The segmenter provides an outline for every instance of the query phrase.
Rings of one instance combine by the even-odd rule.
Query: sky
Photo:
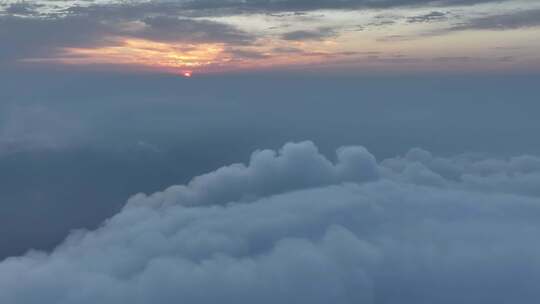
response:
[[[540,278],[540,248],[535,244],[540,227],[540,118],[540,2],[533,0],[326,0],[28,1],[0,0],[0,261],[0,303],[116,303],[217,303],[377,303],[533,303],[540,296],[534,283]]]
[[[540,4],[534,0],[491,1],[487,0],[384,0],[304,1],[300,0],[260,1],[196,1],[107,1],[103,0],[85,1],[4,1],[0,5],[1,38],[3,43],[0,63],[9,66],[42,65],[59,65],[159,71],[180,74],[188,72],[211,73],[238,71],[304,69],[340,70],[347,69],[366,71],[426,71],[439,72],[462,71],[537,72],[540,67],[538,29],[540,13]]]

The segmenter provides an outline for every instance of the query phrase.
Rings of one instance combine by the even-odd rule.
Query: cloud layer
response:
[[[79,140],[85,132],[83,124],[72,117],[41,106],[9,107],[10,106],[2,107],[3,112],[0,116],[0,156],[19,152],[30,151],[42,151],[68,148]]]
[[[540,248],[537,244],[540,211],[540,159],[529,155],[500,161],[473,155],[444,158],[435,157],[426,151],[414,149],[404,156],[378,162],[363,147],[346,147],[338,150],[335,163],[324,157],[311,142],[285,145],[279,152],[267,150],[254,152],[248,165],[235,164],[196,178],[188,185],[172,187],[160,193],[133,196],[123,210],[96,230],[74,232],[52,253],[31,252],[24,256],[10,258],[0,263],[0,303],[214,303],[218,302],[245,303],[502,303],[508,302],[531,303],[540,296],[534,283],[540,278]]]

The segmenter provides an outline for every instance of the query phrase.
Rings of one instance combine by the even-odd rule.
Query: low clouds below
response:
[[[249,163],[228,166],[194,179],[188,184],[150,195],[139,194],[132,197],[122,211],[107,221],[98,230],[73,232],[62,244],[50,253],[30,252],[24,256],[9,258],[0,263],[0,303],[165,303],[182,301],[188,303],[214,303],[221,301],[240,303],[479,303],[532,303],[540,296],[535,283],[540,279],[538,235],[540,231],[540,194],[533,189],[540,189],[540,157],[524,156],[507,159],[493,159],[476,155],[437,157],[422,149],[413,149],[404,156],[378,161],[363,147],[338,148],[334,162],[323,156],[310,141],[285,145],[279,152],[265,150],[254,152]]]

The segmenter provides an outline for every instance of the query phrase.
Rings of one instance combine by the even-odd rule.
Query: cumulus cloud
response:
[[[344,147],[337,151],[337,161],[335,165],[319,153],[317,147],[313,144],[308,142],[301,144],[287,144],[277,153],[271,150],[256,151],[252,155],[248,166],[237,164],[221,168],[211,173],[194,178],[188,185],[173,186],[163,192],[159,192],[150,196],[138,195],[131,199],[128,204],[160,206],[181,204],[188,206],[220,205],[236,201],[250,201],[273,194],[302,189],[327,185],[350,181],[362,181],[375,179],[379,174],[374,157],[363,147]]]
[[[311,142],[285,145],[280,151],[263,150],[255,152],[247,165],[235,164],[198,177],[187,185],[174,187],[149,196],[141,194],[132,197],[122,211],[107,221],[98,230],[73,232],[58,248],[49,253],[30,252],[24,256],[9,258],[0,263],[0,303],[214,303],[218,302],[247,303],[533,303],[540,294],[534,283],[540,278],[540,248],[536,239],[540,231],[540,194],[527,187],[535,183],[539,188],[540,159],[530,155],[503,160],[471,155],[444,158],[436,157],[421,149],[414,149],[404,156],[378,162],[364,147],[345,147],[337,150],[335,162],[323,156]],[[501,175],[510,183],[501,186]],[[472,182],[471,177],[480,179],[483,183]]]

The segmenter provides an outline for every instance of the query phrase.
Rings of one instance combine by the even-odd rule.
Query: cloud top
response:
[[[312,142],[285,145],[280,151],[263,150],[255,152],[247,165],[232,165],[196,178],[189,185],[175,186],[155,195],[134,195],[122,211],[107,221],[98,230],[74,232],[52,253],[31,252],[24,256],[10,258],[0,263],[0,303],[215,303],[221,301],[239,303],[468,303],[532,302],[540,295],[534,283],[540,278],[538,235],[540,231],[540,200],[532,185],[540,185],[540,159],[532,156],[498,160],[472,155],[441,159],[419,149],[412,150],[406,155],[377,163],[374,157],[362,147],[340,148],[334,163],[321,154]]]
[[[131,199],[127,204],[160,206],[167,205],[203,206],[214,205],[223,205],[231,202],[252,201],[258,198],[291,191],[317,187],[345,182],[360,182],[378,179],[379,173],[375,158],[364,147],[343,147],[336,151],[337,163],[333,163],[319,153],[318,149],[311,141],[297,144],[286,144],[279,151],[267,150],[256,151],[252,154],[248,165],[236,164],[221,168],[215,171],[195,178],[187,185],[173,186],[162,192],[155,193],[149,196],[140,194]]]

